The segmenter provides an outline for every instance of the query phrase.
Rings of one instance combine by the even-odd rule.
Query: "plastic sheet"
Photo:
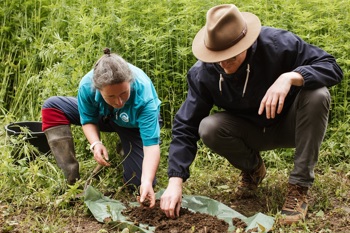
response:
[[[251,217],[247,217],[217,201],[203,196],[183,195],[182,203],[182,207],[196,212],[205,213],[212,215],[227,222],[229,225],[228,233],[234,231],[235,227],[232,222],[232,218],[238,218],[247,224],[245,231],[252,229],[257,228],[259,232],[267,232],[272,229],[274,222],[274,218],[261,213],[258,213]],[[85,203],[97,221],[102,222],[109,222],[109,224],[118,225],[119,228],[128,228],[133,231],[138,231],[144,233],[149,233],[154,232],[154,227],[140,224],[139,226],[135,226],[132,222],[128,221],[126,217],[122,215],[122,210],[126,208],[122,202],[106,197],[91,186],[88,186],[85,192]],[[164,190],[163,190],[156,193],[156,198],[159,199]],[[130,206],[138,206],[139,204],[131,201]]]

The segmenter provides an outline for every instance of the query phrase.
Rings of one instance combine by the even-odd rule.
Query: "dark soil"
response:
[[[181,207],[180,212],[180,216],[175,219],[170,219],[166,217],[166,216],[160,208],[158,199],[154,208],[149,208],[144,206],[136,207],[128,207],[123,211],[123,215],[128,217],[137,227],[140,223],[155,227],[155,233],[160,233],[223,233],[228,231],[229,224],[223,220],[211,215],[197,212],[193,212],[185,208]]]

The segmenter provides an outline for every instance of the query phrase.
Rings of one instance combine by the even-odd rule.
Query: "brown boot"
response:
[[[235,194],[237,198],[246,198],[253,197],[255,194],[258,186],[262,181],[266,175],[266,168],[264,163],[260,155],[261,154],[258,154],[259,162],[257,167],[251,171],[250,172],[242,171],[241,174],[241,179],[237,188],[235,191]]]
[[[76,181],[80,179],[79,170],[79,164],[76,159],[75,152],[74,143],[71,131],[69,125],[62,125],[47,129],[44,131],[48,141],[51,151],[55,158],[58,166],[62,169],[68,184],[71,185],[75,184]]]
[[[288,184],[288,191],[287,193],[285,202],[282,208],[281,215],[282,213],[282,219],[280,219],[279,223],[284,225],[298,222],[299,220],[303,220],[304,222],[307,213],[308,205],[307,195],[308,187],[304,187],[297,185],[292,184]]]

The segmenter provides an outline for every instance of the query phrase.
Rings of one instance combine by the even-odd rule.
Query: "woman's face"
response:
[[[247,51],[244,51],[236,56],[223,61],[219,62],[219,64],[224,70],[226,74],[230,74],[235,73],[244,61],[246,57]]]
[[[118,84],[108,85],[104,87],[100,90],[100,92],[104,100],[110,105],[114,108],[118,108],[118,109],[122,108],[129,98],[130,96],[130,82],[123,82]]]

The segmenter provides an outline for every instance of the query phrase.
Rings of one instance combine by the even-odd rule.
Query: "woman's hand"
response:
[[[94,158],[98,164],[105,166],[110,166],[110,163],[107,162],[109,159],[107,150],[100,140],[99,133],[99,129],[97,125],[90,123],[82,126],[83,131],[86,137],[91,144],[92,146],[90,148],[94,155]]]
[[[152,186],[152,182],[142,182],[140,186],[140,196],[138,199],[138,201],[141,205],[146,206],[152,208],[155,206],[155,194]]]
[[[107,150],[105,146],[101,143],[102,144],[96,144],[93,149],[94,157],[95,161],[101,165],[106,166],[110,166],[110,163],[106,161],[110,160],[109,159]]]

